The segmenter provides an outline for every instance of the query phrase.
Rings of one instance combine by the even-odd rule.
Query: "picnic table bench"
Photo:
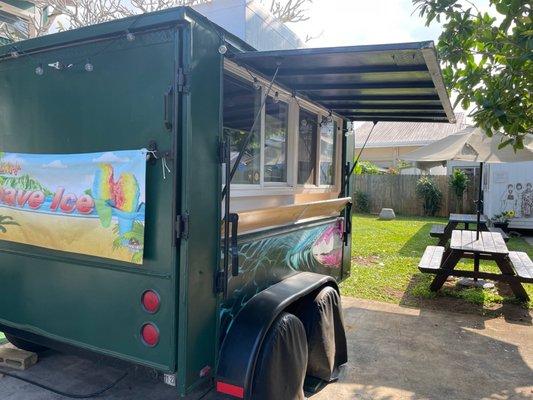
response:
[[[508,283],[515,296],[522,301],[528,301],[529,297],[520,283],[533,283],[533,262],[526,252],[509,251],[502,236],[499,232],[481,231],[478,240],[475,231],[459,230],[453,230],[451,238],[451,243],[448,249],[443,246],[427,246],[419,264],[420,272],[431,273],[436,275],[430,287],[431,291],[438,291],[443,285],[449,276],[489,279]],[[494,260],[500,270],[500,273],[481,272],[475,264],[474,271],[462,270],[455,269],[460,259]]]

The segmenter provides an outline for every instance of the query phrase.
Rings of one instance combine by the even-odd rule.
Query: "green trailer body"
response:
[[[135,42],[114,38],[132,25],[132,20],[104,25],[33,40],[20,45],[43,50],[26,57],[3,60],[0,67],[1,148],[12,152],[54,154],[145,148],[154,140],[159,149],[172,152],[173,172],[164,181],[160,163],[147,166],[146,237],[144,262],[141,268],[124,263],[1,242],[2,298],[0,305],[0,322],[5,325],[149,366],[168,373],[179,372],[180,389],[184,391],[198,380],[198,371],[208,365],[214,366],[216,352],[217,298],[213,294],[213,274],[219,262],[217,250],[220,241],[219,170],[218,160],[214,156],[218,145],[221,73],[221,57],[218,52],[219,38],[204,20],[191,21],[182,9],[137,20]],[[170,86],[177,93],[177,73],[186,65],[193,66],[188,90],[193,93],[182,100],[176,95],[172,118],[172,132],[163,125],[163,95]],[[161,309],[155,316],[146,315],[140,304],[140,294],[150,288],[156,289],[162,298]],[[160,344],[154,348],[147,347],[139,340],[140,328],[146,320],[155,321],[161,332]],[[190,220],[210,220],[209,224],[190,224],[188,241],[178,241],[174,232],[177,215],[189,215]],[[35,75],[36,59],[43,64],[82,59],[69,71],[48,69],[45,76]],[[91,74],[83,70],[87,60],[95,66]],[[204,168],[193,168],[192,162],[201,164]],[[190,182],[204,182],[201,187]]]
[[[221,260],[223,217],[220,145],[222,139],[222,99],[225,51],[219,47],[225,43],[233,53],[252,52],[251,48],[188,8],[178,8],[34,39],[0,48],[0,151],[42,154],[72,154],[149,148],[155,150],[159,159],[147,161],[144,257],[142,265],[59,251],[0,240],[0,330],[42,343],[61,343],[138,363],[175,377],[180,395],[185,395],[204,385],[212,385],[223,341],[236,315],[253,297],[276,284],[303,272],[328,275],[340,281],[349,275],[351,252],[348,211],[296,225],[284,226],[240,235],[238,243],[239,276],[222,276],[227,282],[226,297],[220,288]],[[318,263],[311,246],[324,235],[333,231],[342,235],[342,267],[334,268]],[[141,305],[140,297],[149,288],[159,294],[162,306],[156,314],[148,314]],[[157,347],[146,346],[141,337],[141,327],[149,321],[159,328],[160,339]],[[343,135],[341,166],[348,171],[354,156],[354,135]],[[350,175],[343,171],[341,196],[351,193]],[[348,118],[343,118],[344,126],[338,128],[347,131]],[[45,66],[45,74],[36,73],[36,68]],[[166,173],[162,158],[169,166]]]

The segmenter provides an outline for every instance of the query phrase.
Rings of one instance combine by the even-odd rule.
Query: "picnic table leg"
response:
[[[529,297],[527,293],[518,279],[515,273],[508,255],[503,255],[501,256],[495,257],[495,261],[503,275],[507,276],[507,281],[516,298],[520,300],[525,302],[529,301]]]
[[[465,223],[465,230],[469,230],[469,223]]]
[[[461,251],[451,250],[443,257],[443,262],[441,268],[439,272],[434,279],[430,286],[430,290],[435,292],[439,290],[443,285],[447,279],[452,273],[455,267],[461,258]]]
[[[477,282],[478,280],[477,274],[479,273],[480,262],[480,258],[478,253],[475,253],[474,256],[474,271],[475,275],[473,279],[474,282]]]
[[[438,244],[440,246],[446,246],[447,242],[451,238],[452,232],[457,226],[458,224],[454,222],[448,222],[444,230],[443,234],[440,238]]]

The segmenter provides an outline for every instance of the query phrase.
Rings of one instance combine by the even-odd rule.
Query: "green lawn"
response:
[[[430,292],[429,288],[433,275],[420,273],[416,267],[427,245],[436,244],[437,240],[428,236],[433,223],[445,223],[445,219],[413,217],[400,217],[393,221],[380,221],[373,215],[355,215],[353,223],[353,244],[352,275],[341,286],[343,295],[407,305],[419,305],[423,303],[447,303],[451,307],[460,307],[485,310],[495,309],[501,303],[517,303],[506,284],[497,284],[495,289],[491,290],[457,288],[453,281],[448,283],[437,293]],[[520,238],[512,238],[508,243],[509,249],[525,251],[533,255],[532,248]],[[481,262],[481,271],[499,271],[493,262]],[[533,299],[533,285],[528,283],[525,287],[529,295]],[[460,264],[460,268],[472,269],[471,260]],[[525,307],[533,308],[531,300]]]
[[[6,342],[4,334],[1,331],[0,334],[0,345]]]

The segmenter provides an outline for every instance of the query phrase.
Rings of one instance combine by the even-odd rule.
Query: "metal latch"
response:
[[[178,215],[176,219],[176,238],[179,239],[185,239],[185,240],[189,238],[189,215],[190,214],[186,213],[182,215]]]
[[[345,210],[345,220],[344,222],[345,224],[343,236],[344,241],[344,245],[348,245],[348,239],[352,232],[352,202],[348,202],[346,205]]]
[[[231,233],[231,249],[232,275],[235,277],[239,275],[239,259],[238,236],[238,229],[239,215],[235,213],[231,213],[229,216],[229,220],[232,226]]]

